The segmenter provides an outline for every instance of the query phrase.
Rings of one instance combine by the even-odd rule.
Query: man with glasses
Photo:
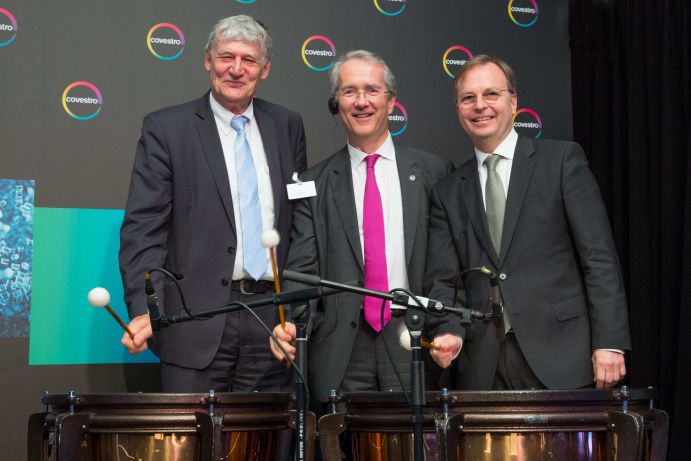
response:
[[[611,387],[625,376],[624,350],[630,349],[627,306],[623,284],[607,215],[596,183],[581,147],[572,142],[528,139],[515,133],[512,121],[517,105],[516,78],[511,68],[498,58],[479,54],[460,68],[454,84],[457,114],[461,125],[475,146],[475,156],[434,188],[432,195],[430,241],[424,285],[431,298],[451,302],[457,275],[468,267],[485,266],[497,273],[493,283],[483,277],[470,277],[459,287],[468,306],[475,308],[487,307],[490,292],[496,301],[503,296],[504,313],[493,323],[476,323],[466,331],[457,369],[457,387],[464,389],[564,389],[590,386]]]
[[[436,156],[393,141],[388,129],[388,115],[392,112],[396,99],[396,80],[383,59],[375,53],[358,49],[340,57],[331,69],[330,79],[332,96],[328,103],[331,113],[339,116],[348,137],[347,146],[300,176],[302,182],[315,181],[316,195],[296,203],[288,259],[286,268],[341,283],[363,281],[365,287],[381,291],[404,287],[416,294],[421,294],[429,223],[429,194],[433,185],[452,171],[451,163]],[[382,302],[378,299],[344,293],[323,297],[312,313],[312,327],[309,336],[309,386],[314,397],[321,402],[327,401],[331,390],[347,392],[409,389],[411,354],[399,344],[406,323],[387,304],[382,315]],[[442,367],[447,367],[460,349],[460,329],[457,322],[428,316],[423,334],[439,348],[431,352],[432,359]],[[289,322],[284,330],[279,324],[273,331],[289,353],[294,354],[295,326]],[[283,359],[281,352],[272,344],[276,358]],[[392,366],[400,373],[400,382]]]
[[[261,230],[273,228],[287,236],[293,211],[286,194],[286,178],[306,167],[305,137],[301,115],[287,109],[254,97],[262,81],[270,75],[272,40],[267,28],[247,15],[224,18],[212,29],[205,50],[204,66],[210,77],[211,91],[195,101],[150,113],[145,119],[137,148],[124,220],[121,231],[120,265],[134,339],[125,334],[121,341],[132,354],[145,350],[152,333],[145,293],[145,273],[160,266],[175,274],[192,312],[223,306],[230,301],[248,302],[270,296],[273,286],[269,252],[260,243]],[[161,385],[164,392],[291,390],[290,373],[275,361],[266,343],[267,333],[248,311],[240,311],[162,328],[148,344],[161,360]],[[155,287],[163,313],[170,316],[180,313],[181,301],[173,282],[156,278]],[[274,305],[254,310],[265,323],[274,326],[278,317]],[[286,238],[277,248],[279,267],[284,264],[288,245]]]

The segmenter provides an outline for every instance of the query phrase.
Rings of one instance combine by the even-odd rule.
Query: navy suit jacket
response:
[[[121,231],[120,266],[125,292],[125,299],[131,318],[147,313],[144,285],[145,273],[158,266],[183,275],[180,282],[187,304],[195,311],[225,305],[229,300],[237,242],[237,233],[227,169],[217,128],[207,95],[187,103],[153,112],[145,117],[136,152],[125,216]],[[300,115],[283,107],[255,98],[253,102],[254,112],[266,154],[274,197],[275,227],[284,238],[277,249],[278,263],[281,268],[285,262],[288,239],[292,218],[292,206],[287,200],[286,184],[291,181],[292,173],[306,169],[306,149],[303,123]],[[226,315],[220,315],[209,320],[181,323],[161,330],[149,345],[162,361],[181,366],[200,369],[209,364],[219,347]],[[163,313],[170,316],[179,313],[181,305],[178,294],[171,282],[157,277],[156,284]]]

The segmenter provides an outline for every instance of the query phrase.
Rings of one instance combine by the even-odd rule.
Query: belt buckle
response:
[[[244,279],[243,278],[240,282],[240,290],[241,294],[245,295],[249,295],[256,294],[245,289],[245,285],[248,280]]]

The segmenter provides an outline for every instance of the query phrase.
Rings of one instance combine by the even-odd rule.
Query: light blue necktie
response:
[[[258,280],[263,276],[267,269],[266,258],[266,251],[261,244],[262,224],[260,204],[259,200],[257,176],[249,144],[247,140],[245,129],[248,119],[243,116],[235,116],[231,121],[231,126],[237,133],[235,144],[235,156],[239,206],[243,245],[243,264],[245,269],[253,279]]]

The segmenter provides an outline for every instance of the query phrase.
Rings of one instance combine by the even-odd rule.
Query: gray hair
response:
[[[341,65],[347,61],[355,59],[382,66],[384,73],[384,81],[388,90],[392,95],[396,95],[396,79],[392,72],[384,60],[379,54],[365,50],[352,50],[338,58],[330,70],[329,81],[330,79],[330,87],[332,96],[335,96],[338,89],[341,83],[339,73]]]
[[[210,33],[208,40],[205,46],[205,52],[212,54],[218,41],[226,41],[231,40],[254,44],[259,48],[262,53],[262,59],[263,63],[270,61],[272,56],[272,39],[268,30],[264,24],[247,15],[237,15],[221,19],[214,27]]]

